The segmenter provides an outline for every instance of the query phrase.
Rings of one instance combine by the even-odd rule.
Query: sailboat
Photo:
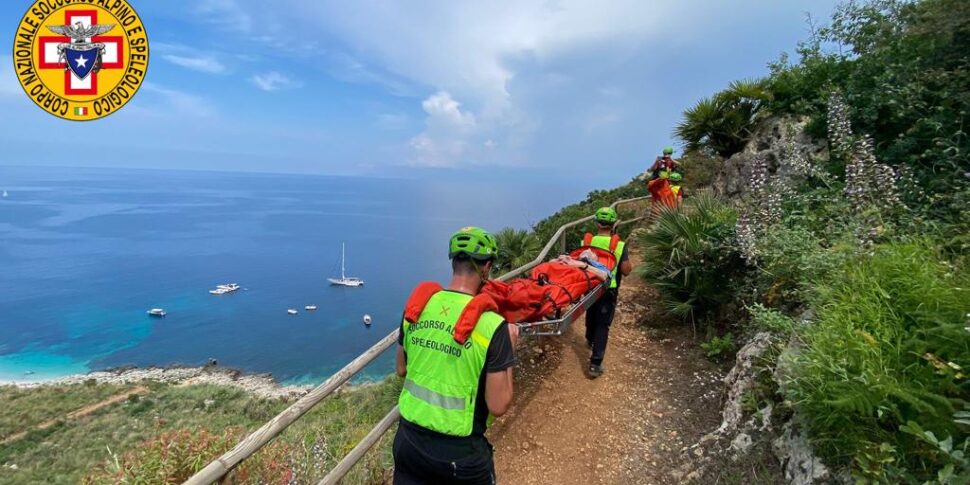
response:
[[[363,285],[364,281],[357,277],[347,277],[345,274],[345,244],[342,242],[341,261],[341,273],[340,278],[328,278],[328,281],[333,285],[353,287],[359,287]]]

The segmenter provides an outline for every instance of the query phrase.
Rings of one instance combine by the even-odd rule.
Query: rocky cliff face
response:
[[[785,359],[765,357],[770,353],[790,354],[797,351],[792,342],[785,342],[780,336],[762,332],[752,337],[738,352],[735,365],[724,380],[725,397],[722,408],[722,424],[684,452],[691,457],[690,464],[678,471],[678,476],[691,483],[706,483],[712,467],[719,466],[718,459],[736,462],[751,454],[770,454],[780,465],[785,482],[794,485],[811,485],[823,483],[847,483],[845,478],[829,469],[815,456],[799,418],[782,398],[787,370],[784,365],[774,366]],[[770,177],[784,185],[812,171],[812,161],[828,159],[827,141],[814,139],[805,132],[809,118],[775,117],[763,121],[756,129],[744,150],[724,161],[716,172],[713,184],[715,190],[723,196],[736,200],[742,198],[748,190],[756,160],[764,160]],[[752,399],[758,385],[774,390],[775,399],[762,402]]]
[[[766,162],[770,174],[775,174],[784,179],[792,177],[794,171],[790,160],[795,157],[802,157],[807,160],[828,157],[826,140],[816,140],[807,134],[805,129],[809,121],[808,117],[798,118],[786,116],[766,119],[757,126],[750,141],[743,151],[732,156],[722,164],[714,180],[714,187],[717,192],[728,197],[735,197],[743,194],[748,186],[747,181],[751,179],[751,173],[754,159],[763,158]]]

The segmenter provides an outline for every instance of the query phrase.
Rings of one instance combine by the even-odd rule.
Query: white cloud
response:
[[[449,166],[465,161],[467,141],[476,135],[477,123],[473,113],[462,111],[460,104],[447,91],[439,91],[422,101],[422,107],[426,114],[426,127],[423,132],[411,139],[410,145],[415,155],[410,164],[436,167]]]
[[[305,20],[320,25],[346,43],[354,51],[375,61],[385,69],[428,86],[447,90],[460,97],[467,97],[483,104],[484,111],[499,109],[508,97],[507,84],[516,74],[509,61],[518,56],[531,56],[541,61],[551,59],[585,45],[618,42],[615,50],[636,44],[640,39],[670,33],[663,26],[678,8],[675,1],[645,2],[638,0],[623,0],[608,2],[590,2],[582,0],[473,2],[431,1],[421,8],[406,4],[391,4],[377,0],[366,0],[350,3],[329,3],[305,0],[296,5]]]
[[[432,0],[419,9],[412,5],[371,0],[348,3],[300,0],[293,9],[307,33],[316,28],[337,40],[353,55],[341,67],[350,79],[361,78],[366,82],[373,69],[365,69],[360,58],[396,79],[404,79],[435,94],[421,101],[427,115],[426,128],[410,141],[417,160],[440,166],[446,157],[453,157],[447,164],[479,162],[525,158],[508,152],[529,145],[531,136],[542,123],[542,113],[530,112],[527,100],[516,99],[510,88],[525,65],[545,71],[552,81],[569,84],[571,72],[559,73],[549,67],[560,59],[603,46],[596,63],[623,62],[646,38],[666,38],[671,32],[663,26],[681,7],[673,0],[646,3],[639,0],[620,0],[609,2],[526,0],[505,0],[497,2],[460,2]],[[622,98],[620,88],[609,88],[602,94]],[[490,139],[495,146],[485,147],[485,139]],[[468,153],[479,149],[482,154]]]
[[[208,56],[198,57],[185,56],[170,54],[166,54],[161,57],[171,63],[185,68],[201,72],[215,74],[225,73],[226,67],[219,61],[216,58]]]
[[[462,111],[458,102],[454,100],[448,92],[444,91],[440,91],[425,99],[422,103],[422,107],[428,115],[428,121],[429,125],[443,127],[449,129],[454,129],[465,132],[474,130],[476,123],[475,116],[471,113]]]
[[[285,8],[271,8],[268,0],[200,0],[195,10],[205,22],[217,24],[226,34],[270,50],[268,57],[277,56],[303,65],[318,66],[337,80],[381,86],[387,94],[415,99],[425,111],[425,126],[410,137],[411,163],[440,166],[467,163],[536,163],[579,164],[610,150],[614,165],[635,163],[630,155],[666,139],[682,107],[736,78],[764,73],[764,63],[779,50],[793,47],[804,10],[827,9],[832,0],[746,0],[742,2],[712,2],[708,0],[603,0],[497,0],[490,2],[456,2],[452,0],[424,0],[418,5],[409,2],[291,0]],[[259,89],[274,90],[301,85],[276,72],[250,78]],[[377,115],[377,127],[399,126],[395,120]],[[742,23],[747,27],[739,31],[728,26]],[[314,74],[299,71],[292,70],[307,79]]]
[[[285,89],[297,88],[302,86],[302,83],[276,71],[271,71],[264,74],[256,74],[251,77],[251,81],[261,90],[270,92]]]

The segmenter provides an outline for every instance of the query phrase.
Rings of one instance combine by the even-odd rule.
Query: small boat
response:
[[[369,314],[365,314],[363,317],[363,322],[366,326],[370,326],[372,322],[372,319],[370,315]]]
[[[317,310],[317,306],[315,305],[306,305],[305,308],[305,310],[309,311],[313,311]]]
[[[333,285],[337,286],[358,287],[363,286],[364,282],[361,278],[355,277],[349,277],[345,275],[345,244],[342,242],[341,263],[341,274],[340,278],[328,278],[328,281]]]
[[[236,291],[240,289],[240,285],[233,283],[228,283],[230,284],[219,285],[214,289],[209,291],[210,294],[216,295],[220,295],[230,293]]]
[[[8,193],[5,189],[2,194],[3,199],[8,197]]]
[[[147,315],[154,317],[165,317],[167,313],[163,309],[159,308],[154,308],[147,311]]]
[[[297,315],[298,313],[299,312],[295,309],[288,309],[287,312],[290,315]]]
[[[32,370],[28,370],[23,373],[25,375],[34,375],[36,372]]]

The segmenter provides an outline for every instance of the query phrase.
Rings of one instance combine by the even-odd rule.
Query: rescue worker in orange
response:
[[[677,196],[671,189],[670,177],[674,173],[682,173],[678,162],[672,158],[673,148],[669,146],[664,148],[662,157],[658,157],[650,170],[651,175],[647,183],[647,187],[652,197],[652,209],[655,213],[662,205],[673,206],[677,204]]]

